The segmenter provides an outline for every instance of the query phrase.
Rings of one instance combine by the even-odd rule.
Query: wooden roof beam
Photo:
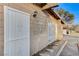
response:
[[[60,6],[56,3],[48,3],[41,9],[43,10],[51,8],[54,8]]]
[[[42,8],[48,3],[32,3],[35,5],[41,8]]]

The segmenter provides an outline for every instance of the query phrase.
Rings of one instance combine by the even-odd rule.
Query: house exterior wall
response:
[[[63,38],[63,27],[60,21],[57,23],[57,32],[58,30],[57,34],[57,38],[58,40],[62,40]]]
[[[12,4],[1,4],[1,6],[8,6],[19,10],[30,14],[31,15],[30,18],[31,18],[30,21],[30,42],[31,40],[30,44],[31,42],[30,47],[31,45],[30,50],[30,54],[32,55],[36,53],[41,50],[49,44],[48,37],[48,24],[49,20],[51,20],[51,18],[48,17],[50,16],[45,15],[41,10],[39,7],[35,6],[32,4],[14,4],[10,3]],[[62,27],[59,21],[56,21],[56,19],[52,17],[52,22],[57,28],[56,37],[56,39],[61,39],[62,37],[62,28],[60,27]],[[1,47],[0,52],[1,50],[0,54],[3,55],[3,49],[4,45],[3,47],[4,43],[3,45],[4,41],[3,43],[4,37],[3,39],[4,35],[3,34],[4,30],[3,32],[4,27],[3,26],[4,22],[3,18],[4,18],[3,16],[1,20],[0,18],[0,25],[1,23],[2,27],[0,27],[0,37],[1,39],[0,40],[3,40],[1,41],[0,41],[2,45],[3,46],[0,45],[0,49]],[[38,12],[37,17],[34,18],[33,15],[34,11],[37,11]],[[0,6],[0,10],[4,8],[3,7],[1,8]],[[2,13],[1,13],[2,15],[4,14]],[[3,10],[2,11],[3,13]]]
[[[55,18],[50,15],[49,14],[49,18],[50,18],[52,23],[56,26],[56,40],[62,40],[63,38],[63,24],[61,24],[60,20],[55,19]]]

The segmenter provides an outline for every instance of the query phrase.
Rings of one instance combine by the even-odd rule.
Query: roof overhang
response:
[[[62,19],[54,9],[55,8],[59,6],[57,3],[33,3],[38,6],[42,9],[42,11],[46,12],[44,11],[46,11],[53,17],[57,19],[58,20],[60,20],[61,24],[65,24],[65,23]],[[52,8],[53,8],[53,9],[52,10]]]
[[[65,23],[55,10],[51,8],[49,8],[42,11],[46,11],[53,17],[57,20],[60,20],[61,24],[65,24]]]
[[[44,10],[42,11],[47,11],[50,15],[58,20],[60,19],[56,13],[50,8]]]
[[[60,21],[61,19],[61,24],[67,24],[65,23],[67,22],[63,21],[63,18],[59,16],[59,14],[54,10],[53,10],[55,13],[59,18]]]
[[[56,7],[59,6],[57,3],[32,3],[35,5],[41,8],[41,10],[43,10]]]
[[[42,9],[42,10],[47,9],[54,8],[60,6],[56,3],[47,3]]]
[[[46,3],[32,3],[35,5],[41,8],[42,8],[46,5],[48,4]]]

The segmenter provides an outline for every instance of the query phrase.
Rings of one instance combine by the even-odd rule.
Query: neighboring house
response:
[[[63,30],[63,34],[66,35],[70,35],[71,32],[69,27],[67,26],[69,25],[64,25]]]
[[[76,34],[75,29],[75,28],[73,24],[64,24],[66,25],[62,28],[64,29],[64,34],[69,35],[74,35],[75,32]]]
[[[0,55],[33,55],[44,48],[51,43],[57,40],[62,40],[63,38],[63,25],[64,23],[56,13],[50,8],[55,8],[55,7],[59,5],[55,3],[48,4],[50,3],[38,3],[40,4],[34,3],[36,4],[32,3],[34,4],[30,3],[24,4],[18,3],[14,4],[12,3],[8,4],[10,3],[6,4],[0,4]],[[17,34],[17,35],[24,34],[24,31],[27,31],[25,30],[24,29],[22,34],[22,32],[20,33],[18,31],[21,31],[23,30],[19,30],[22,28],[26,27],[24,26],[27,25],[30,26],[26,28],[28,29],[28,31],[26,37],[28,37],[28,39],[26,43],[23,42],[26,42],[22,40],[25,39],[20,37],[17,39],[19,39],[21,40],[16,40],[15,37],[16,39],[17,38],[16,35]],[[27,22],[28,20],[27,24],[24,22],[22,23],[22,18],[23,17],[25,17],[25,14],[24,13],[28,14],[27,15],[27,20],[28,18]],[[16,13],[14,12],[15,10],[20,11],[22,11],[24,16],[22,16],[21,17],[22,12],[21,15],[19,12],[19,15],[16,11]],[[18,23],[18,25],[16,26],[20,26],[18,27],[11,27],[10,29],[10,26],[11,24],[16,25]],[[11,37],[14,37],[15,36],[14,40],[15,38],[15,41],[12,41],[10,35],[14,35]],[[21,19],[20,22],[21,20],[20,24],[19,22],[16,22],[20,20],[16,20],[18,19]],[[21,28],[16,32],[13,31],[19,29],[18,28]],[[13,21],[9,21],[11,20],[12,20],[12,19],[16,21],[15,22]],[[13,9],[13,14],[12,11],[10,9]],[[9,31],[13,30],[12,33]],[[10,38],[10,39],[8,42],[7,40]],[[10,22],[14,22],[14,23],[10,23]],[[5,23],[7,24],[9,25],[5,25]],[[8,33],[9,35],[7,38]],[[6,9],[8,7],[10,8]],[[25,25],[23,25],[22,24],[24,24],[25,23]],[[20,34],[18,34],[16,33],[19,33]],[[5,11],[3,10],[5,9]],[[6,11],[6,13],[4,12]],[[10,20],[8,20],[9,18]],[[14,29],[16,28],[17,28],[17,29]],[[7,32],[6,30],[7,28]],[[5,6],[7,7],[4,7]],[[24,19],[26,18],[23,18]],[[26,52],[28,53],[25,53]]]

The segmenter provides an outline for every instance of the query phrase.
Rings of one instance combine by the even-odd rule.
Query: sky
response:
[[[61,8],[65,9],[65,10],[70,12],[70,13],[74,14],[75,18],[74,19],[74,24],[79,24],[79,3],[60,3],[59,6]]]

